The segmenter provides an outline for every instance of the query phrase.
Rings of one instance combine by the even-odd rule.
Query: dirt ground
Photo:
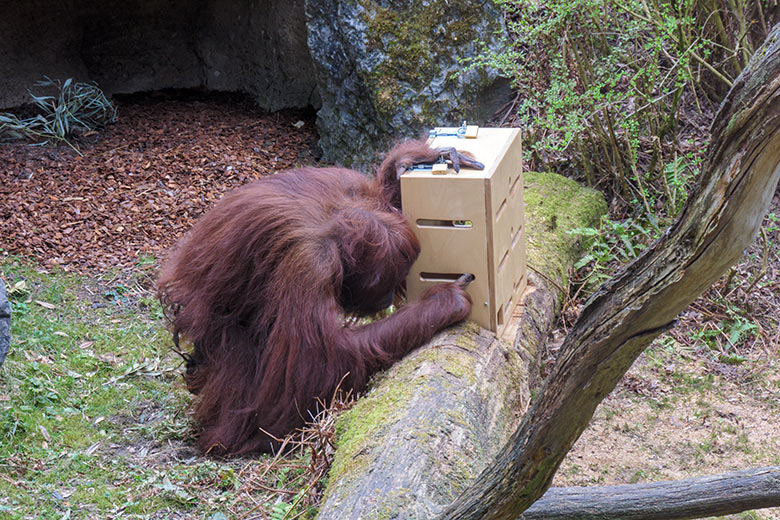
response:
[[[706,362],[694,359],[682,359],[662,344],[657,344],[640,357],[620,386],[602,403],[590,425],[571,451],[555,478],[554,486],[610,485],[685,478],[780,464],[780,429],[778,425],[778,364],[776,351],[773,360],[751,361],[760,373],[733,378],[712,373]],[[780,507],[756,511],[753,516],[732,515],[724,518],[780,519]]]
[[[64,146],[57,148],[13,144],[0,146],[0,254],[27,256],[43,265],[96,274],[110,268],[130,269],[156,262],[206,208],[228,190],[271,172],[315,161],[317,137],[312,113],[300,111],[265,114],[230,96],[188,96],[157,94],[124,99],[120,102],[118,122],[100,133],[82,136],[76,142],[80,154]],[[677,329],[656,343],[641,356],[619,386],[598,409],[595,418],[560,469],[554,485],[601,485],[683,478],[780,463],[780,371],[777,287],[780,282],[777,220],[769,216],[765,234],[757,240],[731,278],[725,278],[685,313]],[[736,518],[780,519],[780,509],[774,509]],[[780,200],[775,196],[773,215],[780,215]]]

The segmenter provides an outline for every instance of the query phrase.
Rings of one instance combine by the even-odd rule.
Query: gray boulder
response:
[[[503,27],[500,15],[491,2],[475,0],[451,0],[447,2],[428,2],[360,0],[345,2],[334,0],[305,0],[309,49],[313,61],[322,105],[317,120],[325,160],[346,165],[360,165],[373,162],[379,152],[387,150],[398,137],[421,137],[426,130],[435,126],[458,126],[464,120],[478,124],[484,123],[509,96],[509,83],[490,71],[465,70],[461,59],[478,55],[483,48],[494,49]]]
[[[5,285],[2,279],[0,279],[0,366],[2,366],[10,346],[10,305],[8,301]]]

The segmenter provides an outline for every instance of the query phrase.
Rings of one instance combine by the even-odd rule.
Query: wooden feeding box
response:
[[[401,189],[403,210],[420,241],[422,250],[407,279],[407,291],[410,299],[418,299],[431,284],[456,280],[463,272],[476,275],[467,290],[473,301],[471,320],[501,336],[526,286],[526,261],[521,138],[519,129],[479,128],[475,137],[434,135],[428,142],[434,148],[451,147],[468,152],[485,165],[484,171],[462,168],[457,175],[452,168],[445,171],[411,169],[401,176]],[[441,129],[437,132],[454,134],[456,129]],[[469,133],[474,134],[474,127],[469,127]]]

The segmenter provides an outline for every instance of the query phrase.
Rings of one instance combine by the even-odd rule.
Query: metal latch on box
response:
[[[436,163],[430,164],[419,164],[415,165],[407,170],[409,172],[430,172],[436,175],[446,174],[449,168],[448,163],[442,159]]]
[[[451,136],[469,139],[477,137],[479,125],[468,125],[464,120],[459,128],[446,128],[438,127],[429,131],[429,139],[433,139],[439,137]],[[443,175],[448,173],[449,165],[443,155],[435,163],[424,163],[416,164],[406,170],[409,172],[429,172],[435,175]],[[460,155],[454,147],[441,148],[440,151],[450,153],[456,170],[458,170],[458,164],[463,161],[463,158],[457,159]],[[475,161],[468,165],[479,169],[483,169],[484,165]]]
[[[463,121],[462,125],[455,129],[442,128],[438,127],[429,131],[429,138],[444,137],[448,136],[462,138],[473,139],[477,138],[479,127],[478,125],[467,125],[467,121]]]

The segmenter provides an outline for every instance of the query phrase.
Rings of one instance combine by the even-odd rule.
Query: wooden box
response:
[[[485,165],[484,171],[461,168],[459,175],[452,169],[443,172],[410,170],[401,176],[401,185],[403,212],[412,225],[423,248],[406,281],[409,299],[418,299],[431,284],[455,280],[463,273],[472,273],[476,277],[467,289],[473,300],[471,320],[501,336],[526,286],[526,261],[521,138],[519,129],[479,128],[476,138],[460,138],[456,136],[434,136],[428,141],[434,148],[451,147],[468,152]],[[453,133],[456,129],[437,129]]]

